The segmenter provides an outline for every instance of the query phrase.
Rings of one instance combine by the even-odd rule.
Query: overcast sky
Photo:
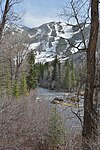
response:
[[[23,15],[23,24],[30,27],[35,27],[47,22],[52,21],[58,20],[59,22],[59,16],[58,18],[57,14],[59,11],[60,7],[62,4],[62,0],[23,0],[23,2],[21,4],[20,8],[22,9]]]

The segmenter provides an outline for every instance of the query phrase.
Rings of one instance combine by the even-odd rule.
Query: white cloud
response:
[[[44,23],[46,23],[52,21],[54,20],[50,17],[45,16],[47,17],[44,16],[35,16],[30,13],[26,13],[23,18],[24,25],[31,27],[37,27],[43,24]]]

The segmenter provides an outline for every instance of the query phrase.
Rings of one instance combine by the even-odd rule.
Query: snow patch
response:
[[[61,23],[62,27],[62,29],[60,33],[58,30],[59,29],[57,24],[55,24],[55,26],[56,32],[58,37],[61,37],[67,39],[71,38],[73,34],[72,27],[68,25],[64,24],[66,23]],[[63,32],[63,33],[62,34],[62,32]]]
[[[36,36],[28,34],[29,37],[32,38]]]
[[[40,29],[39,28],[36,34],[37,35],[42,33],[42,30]]]
[[[50,33],[49,31],[48,36],[51,36],[52,32],[52,30],[49,24],[47,24],[47,25],[50,30]]]
[[[33,43],[29,46],[29,50],[33,50],[37,48],[40,44],[40,42],[36,42],[38,43]]]
[[[76,53],[77,51],[78,53],[78,49],[76,48],[72,48],[71,51],[72,54]]]

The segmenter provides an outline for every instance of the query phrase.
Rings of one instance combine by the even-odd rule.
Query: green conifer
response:
[[[26,95],[28,94],[27,87],[26,75],[25,72],[22,71],[21,78],[21,89],[20,90],[21,94]]]
[[[33,51],[31,51],[28,55],[29,71],[27,78],[27,84],[29,91],[31,89],[35,89],[37,85],[37,67],[35,63],[35,57]]]
[[[48,132],[47,138],[49,143],[50,147],[55,148],[57,145],[62,144],[63,144],[64,140],[64,128],[61,117],[58,112],[56,106],[52,108],[52,110],[49,121]]]
[[[6,91],[7,95],[11,95],[12,93],[11,83],[10,70],[8,67],[6,70],[6,79],[5,77],[6,81],[5,80],[6,84]]]
[[[20,89],[19,84],[17,80],[15,80],[13,88],[13,94],[15,97],[19,97],[20,95]]]
[[[71,89],[74,90],[76,83],[76,79],[74,66],[73,61],[71,64]]]
[[[71,63],[67,62],[65,64],[65,84],[67,85],[65,85],[68,90],[70,89],[70,64]]]

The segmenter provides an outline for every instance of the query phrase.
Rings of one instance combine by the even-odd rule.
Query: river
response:
[[[56,106],[58,110],[58,111],[62,117],[65,124],[68,130],[68,132],[75,133],[75,135],[79,133],[81,131],[82,127],[81,122],[77,116],[75,115],[77,114],[81,116],[80,118],[82,119],[83,113],[83,103],[84,99],[82,98],[80,98],[79,107],[75,107],[73,106],[69,107],[69,106],[56,105]],[[35,98],[39,101],[43,101],[44,103],[44,100],[47,104],[49,109],[50,108],[56,104],[52,104],[51,101],[56,97],[64,99],[64,101],[68,101],[69,94],[70,95],[74,95],[74,93],[58,92],[51,90],[41,88],[37,88],[37,98]]]

